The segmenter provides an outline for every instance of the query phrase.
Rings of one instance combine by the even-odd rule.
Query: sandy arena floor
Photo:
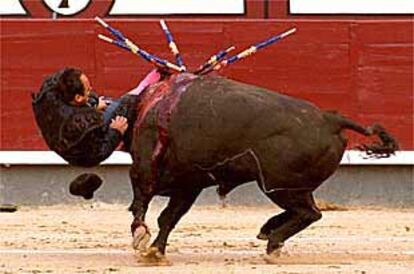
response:
[[[81,206],[60,206],[35,208],[25,207],[14,213],[0,213],[0,273],[181,273],[244,273],[405,273],[413,273],[414,265],[414,210],[385,210],[356,209],[345,211],[334,211],[324,212],[324,218],[286,243],[285,250],[278,265],[269,265],[264,262],[263,257],[266,243],[255,238],[260,226],[278,210],[272,207],[239,207],[229,206],[223,209],[219,206],[195,207],[183,219],[171,235],[166,255],[172,266],[146,266],[135,258],[131,247],[129,230],[131,218],[130,213],[126,211],[127,205],[85,204]],[[156,221],[160,207],[152,206],[147,218],[154,237],[157,228]]]

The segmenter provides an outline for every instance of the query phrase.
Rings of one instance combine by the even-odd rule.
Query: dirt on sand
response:
[[[263,259],[266,243],[255,238],[262,224],[279,210],[273,207],[196,206],[186,215],[171,234],[166,255],[172,266],[148,266],[135,257],[132,249],[129,229],[132,218],[125,205],[112,205],[95,203],[75,206],[31,207],[20,208],[16,213],[0,213],[0,273],[198,273],[355,273],[410,273],[414,267],[414,210],[368,209],[356,209],[324,212],[321,220],[294,237],[286,243],[283,254],[275,265],[266,264]],[[156,235],[157,227],[156,218],[161,208],[157,205],[151,207],[146,219],[152,231],[152,239]]]

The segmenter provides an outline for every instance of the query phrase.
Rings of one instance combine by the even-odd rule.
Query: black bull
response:
[[[135,217],[131,226],[134,249],[143,249],[149,238],[149,232],[144,220],[148,205],[154,195],[170,196],[169,203],[158,219],[160,230],[154,242],[144,254],[148,257],[161,258],[164,254],[168,236],[180,219],[190,208],[202,190],[208,186],[217,185],[219,194],[223,196],[239,185],[248,182],[257,181],[259,188],[276,204],[285,210],[282,214],[273,216],[262,226],[258,238],[268,240],[267,253],[272,256],[277,253],[287,239],[322,217],[315,203],[312,192],[337,169],[346,147],[347,142],[342,130],[350,129],[366,136],[375,135],[382,141],[359,147],[372,156],[387,157],[399,148],[396,142],[379,124],[366,128],[333,112],[324,112],[308,102],[268,90],[219,77],[197,77],[187,74],[181,74],[151,87],[139,98],[138,115],[132,134],[129,149],[133,162],[130,173],[134,197],[130,209]]]

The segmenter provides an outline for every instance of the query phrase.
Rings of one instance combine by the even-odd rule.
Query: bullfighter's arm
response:
[[[115,129],[111,128],[108,128],[106,132],[98,133],[96,137],[95,146],[96,146],[95,150],[97,153],[95,154],[97,158],[104,160],[110,156],[121,142],[123,134],[119,131]]]
[[[123,136],[121,132],[115,129],[110,128],[108,124],[94,129],[89,132],[85,135],[80,143],[71,149],[66,154],[64,158],[71,164],[76,166],[89,167],[96,166],[109,157],[115,150],[122,140]]]

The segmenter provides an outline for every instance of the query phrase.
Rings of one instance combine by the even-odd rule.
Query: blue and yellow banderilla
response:
[[[174,41],[173,37],[164,20],[160,20],[160,24],[163,31],[165,35],[170,49],[174,56],[176,60],[177,65],[181,68],[182,71],[186,71],[186,68],[184,64],[183,60],[176,44]]]
[[[224,60],[217,64],[211,69],[203,72],[203,74],[207,74],[209,72],[213,70],[218,70],[222,68],[235,62],[245,58],[257,52],[257,51],[277,42],[289,35],[290,35],[296,32],[296,28],[293,28],[281,34],[272,37],[264,41],[258,43],[241,52],[238,54],[228,58],[228,59]]]
[[[194,74],[203,74],[203,70],[204,71],[213,67],[219,62],[224,59],[227,54],[231,51],[235,49],[234,45],[224,50],[219,51],[218,53],[210,57],[209,60],[208,60],[195,71],[194,70]]]
[[[115,40],[101,34],[98,35],[99,38],[105,41],[118,46],[133,53],[142,57],[146,60],[154,64],[159,66],[168,68],[179,72],[184,71],[180,67],[166,60],[159,58],[156,56],[151,54],[144,50],[139,48],[139,47],[126,37],[118,30],[112,27],[97,16],[95,19],[105,28],[115,36],[118,40]]]

